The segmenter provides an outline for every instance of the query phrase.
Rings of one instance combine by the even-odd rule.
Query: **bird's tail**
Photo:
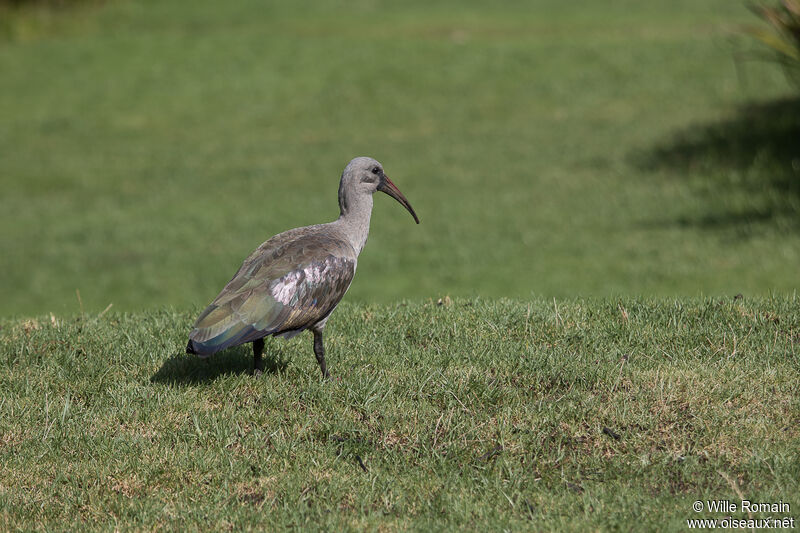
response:
[[[189,338],[186,348],[186,353],[189,354],[197,355],[197,351],[195,349],[193,345],[193,341]]]
[[[214,352],[212,351],[204,350],[202,346],[196,346],[193,340],[189,338],[186,348],[186,353],[189,354],[196,355],[202,358],[209,357]]]

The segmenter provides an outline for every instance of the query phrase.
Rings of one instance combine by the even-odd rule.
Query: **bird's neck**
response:
[[[348,237],[357,254],[360,254],[365,245],[368,236],[373,203],[372,195],[359,196],[356,201],[340,201],[340,216],[337,223],[343,231]]]

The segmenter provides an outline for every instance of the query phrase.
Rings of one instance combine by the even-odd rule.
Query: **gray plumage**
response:
[[[264,370],[261,355],[264,337],[270,335],[291,337],[307,329],[314,331],[314,349],[323,376],[328,377],[321,334],[329,316],[349,288],[356,270],[358,256],[366,243],[373,204],[373,193],[378,190],[389,194],[405,207],[419,224],[415,211],[402,194],[385,174],[380,163],[371,158],[360,157],[352,160],[342,174],[339,189],[340,217],[334,222],[293,229],[272,237],[256,249],[244,262],[232,279],[196,320],[186,348],[187,353],[207,356],[231,346],[253,342],[254,352],[254,373]]]

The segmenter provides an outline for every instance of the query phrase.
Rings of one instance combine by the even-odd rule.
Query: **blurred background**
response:
[[[769,17],[730,0],[473,2],[308,1],[304,2],[135,0],[35,2],[0,1],[0,316],[79,312],[78,291],[85,311],[132,310],[165,305],[182,308],[207,304],[255,247],[278,231],[336,219],[338,176],[352,156],[377,157],[420,215],[420,226],[388,196],[378,195],[370,235],[348,300],[382,302],[450,296],[512,297],[757,295],[797,290],[800,267],[800,93],[791,73],[791,54],[762,44],[781,32]]]

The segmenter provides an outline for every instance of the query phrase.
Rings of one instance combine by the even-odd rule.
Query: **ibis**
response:
[[[324,379],[330,377],[326,364],[323,333],[327,320],[350,286],[356,271],[358,257],[367,241],[375,191],[382,191],[397,200],[412,216],[418,225],[420,221],[410,203],[385,173],[381,163],[369,157],[358,157],[349,162],[341,176],[338,194],[340,213],[338,219],[332,222],[292,229],[276,235],[262,244],[249,256],[219,294],[198,317],[189,336],[186,353],[206,357],[230,347],[252,342],[254,358],[254,375],[264,372],[263,352],[265,336],[290,338],[308,329],[313,333],[313,349]]]

